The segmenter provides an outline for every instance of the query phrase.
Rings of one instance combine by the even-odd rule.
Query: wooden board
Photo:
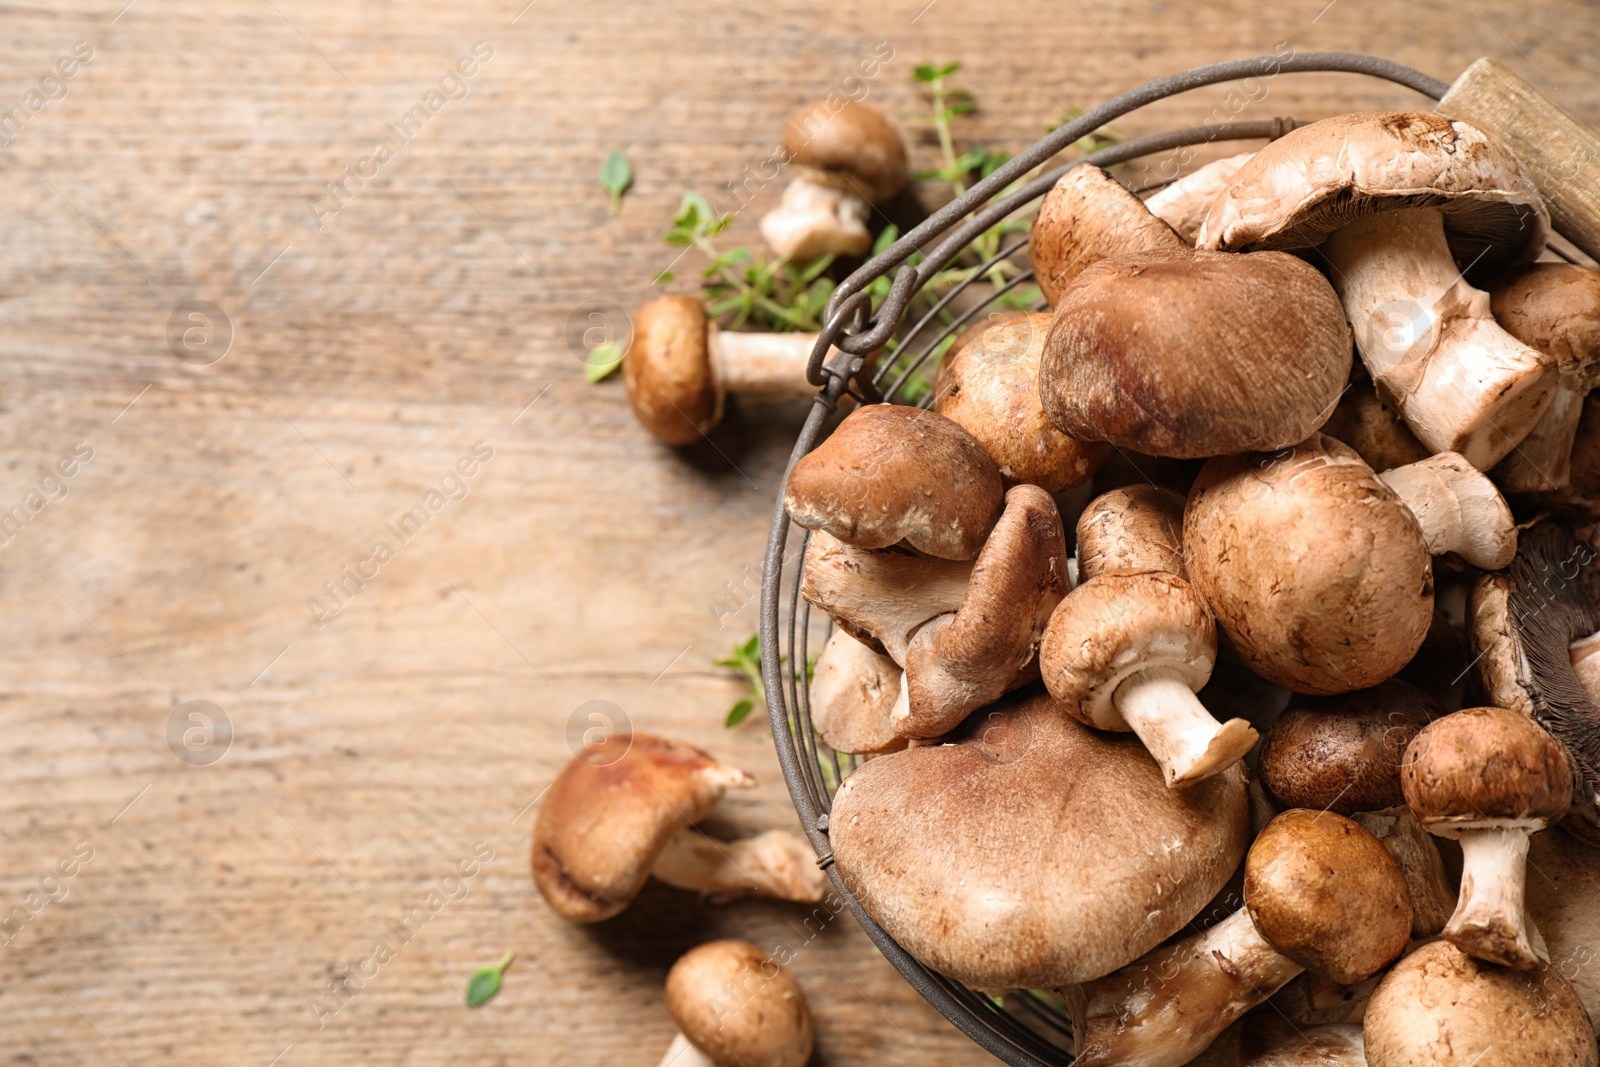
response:
[[[914,63],[961,58],[981,106],[961,141],[1019,150],[1062,110],[1199,62],[1290,48],[1381,52],[1448,80],[1480,54],[1496,55],[1586,122],[1600,115],[1600,29],[1588,4],[1298,2],[891,3],[882,5],[489,2],[320,4],[291,0],[71,0],[0,8],[0,102],[42,95],[0,151],[0,509],[26,509],[0,554],[0,910],[25,909],[0,952],[0,1062],[67,1064],[653,1064],[672,1036],[659,991],[671,960],[698,941],[724,935],[790,946],[819,1023],[819,1064],[974,1064],[984,1057],[906,988],[848,918],[807,939],[802,909],[760,902],[718,907],[655,885],[618,921],[580,930],[552,918],[526,874],[532,803],[567,758],[568,716],[586,700],[612,700],[639,726],[695,742],[760,775],[759,790],[729,800],[718,824],[733,834],[794,821],[762,722],[725,732],[720,717],[741,688],[709,661],[755,629],[754,592],[774,494],[801,413],[794,406],[737,405],[711,443],[673,454],[634,426],[617,382],[588,386],[566,339],[570,316],[591,301],[635,307],[675,254],[658,240],[684,188],[712,192],[768,157],[790,108],[839,84],[884,41],[893,51],[868,96],[915,130]],[[1413,93],[1353,77],[1283,77],[1266,82],[1243,118],[1420,104]],[[338,1013],[320,1017],[310,1003],[434,891],[439,908]],[[174,310],[197,299],[224,309],[233,333],[225,356],[204,367],[176,359],[167,337]],[[221,707],[235,734],[219,760],[199,766],[175,758],[168,722],[193,700]],[[421,103],[477,41],[493,52],[389,159],[374,160],[374,142]],[[386,532],[481,442],[473,476],[407,542]],[[1233,112],[1221,86],[1119,124],[1130,135]],[[380,541],[394,553],[322,626],[307,604]],[[460,1003],[465,977],[509,948],[519,953],[499,998],[477,1013]],[[628,152],[639,179],[617,219],[594,182],[602,156]],[[757,190],[729,242],[755,242],[755,217],[778,196],[777,181]],[[80,40],[93,54],[64,81],[43,81]],[[350,166],[369,175],[335,202],[324,189]],[[494,854],[469,879],[440,883],[477,849]]]

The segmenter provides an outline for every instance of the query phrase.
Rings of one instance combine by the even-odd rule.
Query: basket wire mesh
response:
[[[924,221],[840,283],[824,312],[824,326],[812,354],[807,376],[820,389],[790,457],[790,466],[821,442],[827,422],[846,393],[863,403],[904,402],[907,386],[941,351],[940,347],[1006,294],[1033,279],[1026,269],[997,287],[989,281],[989,269],[1026,249],[1027,235],[1009,241],[906,326],[913,297],[980,236],[1041,198],[1069,168],[1086,162],[1104,167],[1196,144],[1279,137],[1296,127],[1295,119],[1277,118],[1195,126],[1118,143],[1057,166],[1010,192],[1005,190],[1095,130],[1157,100],[1212,84],[1282,73],[1341,72],[1367,75],[1406,86],[1437,101],[1450,86],[1415,70],[1377,57],[1346,53],[1309,53],[1301,55],[1272,55],[1208,65],[1146,83],[1085,112],[1043,138]],[[1046,994],[1024,989],[992,997],[928,969],[907,953],[866,912],[833,865],[828,830],[833,794],[863,759],[831,750],[814,732],[805,676],[813,637],[825,636],[832,623],[815,620],[800,591],[809,532],[791,524],[780,491],[765,560],[761,620],[762,667],[777,755],[797,813],[836,891],[883,955],[924,998],[983,1049],[1013,1067],[1057,1067],[1072,1063],[1070,1019]],[[892,273],[892,285],[875,308],[867,287]],[[892,359],[871,360],[893,338],[897,342]],[[932,403],[930,389],[916,403]]]

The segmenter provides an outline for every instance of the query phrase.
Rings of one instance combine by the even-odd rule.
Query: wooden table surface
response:
[[[915,63],[958,58],[982,109],[960,129],[963,144],[1021,149],[1058,113],[1179,68],[1282,48],[1369,50],[1449,79],[1481,53],[1500,57],[1584,120],[1600,117],[1600,8],[1591,2],[1304,0],[1186,4],[1140,1],[843,4],[491,0],[312,3],[307,0],[56,0],[0,6],[0,101],[22,107],[0,131],[0,471],[0,664],[0,1054],[0,1062],[35,1064],[654,1064],[673,1033],[659,990],[674,957],[713,936],[791,945],[818,1023],[818,1064],[974,1064],[985,1058],[906,987],[847,917],[805,942],[799,908],[767,903],[713,904],[653,884],[620,919],[590,929],[565,925],[541,904],[526,870],[533,802],[569,756],[568,719],[586,700],[611,700],[639,727],[691,741],[760,776],[758,790],[730,798],[716,823],[731,834],[794,823],[763,720],[720,726],[741,686],[709,661],[757,627],[754,597],[772,504],[801,409],[738,403],[709,443],[673,453],[634,425],[618,381],[589,386],[568,341],[570,319],[590,302],[636,307],[675,254],[659,238],[685,188],[714,192],[769,156],[788,110],[842,82],[885,41],[893,56],[868,84],[869,98],[916,131]],[[1281,76],[1239,117],[1420,105],[1414,93],[1354,77]],[[1119,123],[1136,135],[1230,110],[1220,86]],[[499,998],[478,1012],[462,1006],[465,978],[509,949],[519,953]],[[639,176],[617,219],[594,181],[602,156],[626,150]],[[210,348],[183,348],[191,300],[215,304]],[[333,614],[323,591],[347,566],[377,572]],[[749,244],[782,179],[761,187],[729,238]],[[372,975],[372,948],[409,915],[415,931]],[[333,1012],[326,985],[352,966],[371,975]],[[405,541],[387,526],[421,503],[428,522]],[[388,130],[410,112],[428,119],[408,141]],[[214,704],[210,741],[189,715]]]

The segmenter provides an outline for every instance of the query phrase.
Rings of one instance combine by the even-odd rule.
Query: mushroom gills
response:
[[[1172,667],[1150,666],[1120,682],[1112,698],[1116,708],[1163,769],[1169,787],[1180,788],[1194,784],[1244,757],[1254,745],[1259,734],[1245,719],[1235,718],[1220,724],[1193,693],[1182,671]]]

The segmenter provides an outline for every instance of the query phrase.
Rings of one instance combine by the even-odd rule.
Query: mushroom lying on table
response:
[[[1167,185],[1147,198],[1145,203],[1150,212],[1170,225],[1186,244],[1193,246],[1210,207],[1238,171],[1255,153],[1247,152],[1226,157],[1208,163]]]
[[[834,632],[818,656],[809,688],[811,719],[818,736],[836,752],[869,755],[905,748],[906,742],[895,729],[890,716],[902,688],[902,670],[894,660],[841,629]]]
[[[860,257],[870,251],[873,239],[868,226],[872,205],[889,201],[904,189],[909,178],[906,148],[898,131],[880,111],[866,104],[820,99],[805,104],[790,117],[785,126],[784,150],[796,175],[784,190],[779,207],[762,217],[759,230],[771,248],[783,259],[805,263],[827,254]]]
[[[595,923],[622,913],[652,875],[674,887],[722,895],[756,895],[809,903],[821,900],[826,881],[808,844],[792,832],[777,830],[731,842],[713,840],[691,826],[710,815],[728,788],[751,788],[755,779],[686,744],[642,733],[611,736],[568,764],[545,795],[533,833],[532,868],[535,884],[554,911],[572,922]]]
[[[1557,386],[1554,362],[1499,328],[1490,312],[1489,297],[1462,277],[1468,272],[1487,277],[1505,266],[1537,257],[1548,235],[1548,216],[1533,182],[1504,144],[1466,123],[1419,112],[1373,112],[1335,116],[1299,128],[1259,150],[1212,205],[1197,242],[1199,248],[1228,251],[1319,249],[1355,330],[1356,346],[1379,388],[1394,402],[1418,438],[1433,452],[1454,451],[1484,470],[1501,460],[1537,423]]]
[[[663,1000],[679,1030],[658,1067],[805,1067],[811,1056],[814,1038],[813,1025],[805,996],[792,975],[754,945],[739,940],[720,940],[698,946],[679,958],[668,973]]]

